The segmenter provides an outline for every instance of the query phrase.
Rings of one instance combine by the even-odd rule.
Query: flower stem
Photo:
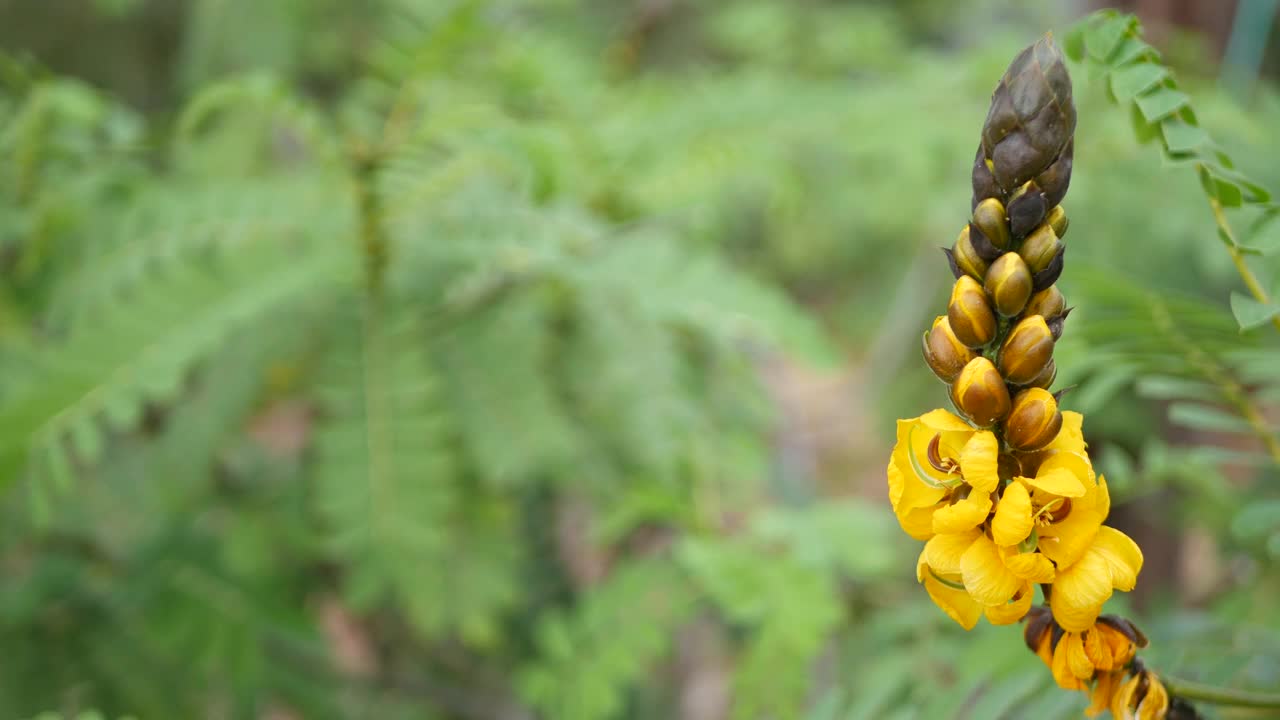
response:
[[[1252,271],[1245,262],[1243,255],[1240,251],[1237,239],[1231,227],[1220,202],[1215,197],[1208,197],[1215,223],[1222,234],[1222,238],[1234,265],[1243,282],[1255,300],[1263,304],[1268,304],[1272,301]],[[1270,319],[1273,325],[1280,331],[1280,315]]]
[[[1160,675],[1160,679],[1171,695],[1186,699],[1221,705],[1258,708],[1280,708],[1280,694],[1241,690],[1210,685]]]

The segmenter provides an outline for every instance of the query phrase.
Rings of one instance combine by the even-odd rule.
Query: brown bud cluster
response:
[[[947,384],[954,406],[976,426],[995,428],[1005,444],[1005,453],[1033,452],[1047,446],[1063,425],[1058,402],[1050,389],[1058,375],[1053,353],[1070,309],[1055,283],[1063,270],[1068,216],[1060,204],[1069,187],[1074,153],[1073,135],[1076,119],[1070,82],[1060,50],[1048,36],[1018,55],[996,89],[973,164],[971,217],[947,253],[955,279],[945,315],[937,318],[923,339],[923,356],[934,373]]]

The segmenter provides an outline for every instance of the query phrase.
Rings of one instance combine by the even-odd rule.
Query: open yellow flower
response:
[[[920,555],[917,566],[917,577],[935,603],[950,617],[966,629],[972,629],[983,614],[994,625],[1014,624],[1027,614],[1035,597],[1032,583],[1012,575],[1004,566],[995,547],[980,529],[973,529],[965,532],[940,534],[930,539]]]
[[[1141,550],[1134,541],[1120,531],[1104,526],[1097,531],[1092,541],[1079,560],[1065,569],[1058,569],[1049,603],[1057,623],[1066,631],[1081,632],[1094,625],[1103,605],[1111,596],[1114,590],[1128,591],[1133,589],[1143,563]]]
[[[945,410],[937,409],[916,418],[898,421],[897,440],[887,471],[890,501],[901,526],[913,538],[927,540],[939,533],[958,533],[973,529],[986,521],[992,506],[991,494],[998,484],[997,465],[999,445],[993,432],[976,430],[962,419]]]

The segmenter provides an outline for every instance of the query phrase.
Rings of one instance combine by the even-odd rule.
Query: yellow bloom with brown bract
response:
[[[902,528],[915,539],[927,540],[939,533],[958,533],[976,528],[986,520],[993,505],[991,495],[999,483],[997,472],[998,442],[993,432],[975,429],[962,419],[945,410],[937,409],[919,417],[898,422],[897,439],[887,471],[889,498]]]

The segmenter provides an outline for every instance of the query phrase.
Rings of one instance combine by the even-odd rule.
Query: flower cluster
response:
[[[1048,36],[1017,55],[995,92],[974,165],[972,217],[947,255],[955,278],[947,309],[923,336],[925,362],[946,385],[956,413],[941,408],[898,423],[896,442],[887,471],[890,502],[904,531],[925,543],[917,561],[917,577],[937,606],[963,627],[971,630],[982,616],[1000,626],[1027,619],[1026,643],[1047,663],[1060,687],[1090,692],[1092,715],[1110,708],[1117,718],[1166,718],[1170,694],[1134,657],[1147,640],[1128,621],[1100,614],[1113,591],[1133,589],[1144,560],[1138,545],[1123,533],[1104,524],[1111,506],[1106,480],[1095,472],[1084,440],[1082,415],[1059,410],[1060,395],[1049,392],[1058,372],[1052,355],[1069,310],[1055,283],[1062,271],[1067,217],[1061,206],[1071,175],[1075,116],[1070,80],[1058,49]],[[1048,606],[1032,608],[1038,585]]]

